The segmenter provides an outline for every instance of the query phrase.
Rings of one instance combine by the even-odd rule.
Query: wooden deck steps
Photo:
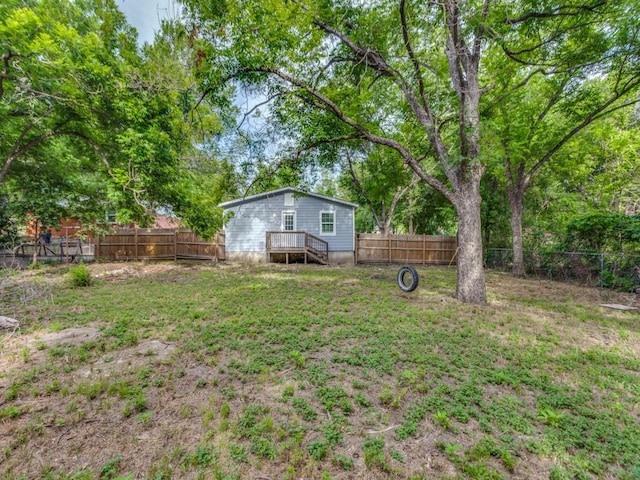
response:
[[[287,264],[292,260],[303,259],[305,264],[311,261],[324,265],[329,265],[328,252],[328,243],[325,241],[305,231],[288,231],[284,232],[266,232],[266,242],[267,258],[270,263],[282,258]]]

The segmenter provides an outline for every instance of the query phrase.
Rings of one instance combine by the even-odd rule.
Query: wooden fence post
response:
[[[134,260],[137,261],[138,259],[138,228],[135,228],[134,231]]]
[[[173,244],[174,252],[174,261],[177,261],[178,254],[177,250],[178,250],[177,238],[178,234],[178,230],[177,228],[173,230],[174,236],[174,246]]]
[[[94,244],[94,260],[98,258],[99,257],[100,243],[100,236],[98,235],[94,238],[96,238],[96,242]]]

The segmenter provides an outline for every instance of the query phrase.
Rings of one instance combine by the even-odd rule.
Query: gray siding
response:
[[[283,231],[282,216],[282,211],[296,211],[296,230],[310,233],[328,242],[329,251],[354,251],[354,207],[311,196],[301,197],[295,197],[293,206],[285,206],[285,192],[280,192],[270,196],[250,201],[228,208],[224,211],[233,212],[233,217],[226,223],[226,252],[266,252],[266,231]],[[336,235],[320,235],[320,214],[321,210],[335,212]]]

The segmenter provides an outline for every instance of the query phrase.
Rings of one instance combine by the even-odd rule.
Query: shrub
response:
[[[81,263],[78,265],[70,268],[69,271],[70,279],[72,286],[77,287],[82,287],[91,285],[92,281],[91,274],[88,268],[85,264]]]

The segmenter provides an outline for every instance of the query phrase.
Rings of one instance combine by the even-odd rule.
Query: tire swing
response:
[[[398,272],[397,277],[397,282],[400,289],[404,292],[410,292],[414,291],[417,287],[419,282],[419,276],[417,270],[412,266],[402,266]]]

